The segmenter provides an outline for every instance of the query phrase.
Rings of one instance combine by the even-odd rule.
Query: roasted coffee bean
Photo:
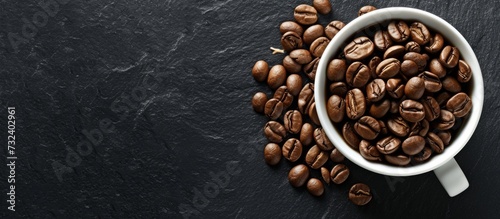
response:
[[[309,110],[309,108],[314,101],[314,84],[312,83],[307,83],[302,89],[300,93],[299,92],[298,103],[298,110],[303,114],[307,114],[307,113]]]
[[[279,145],[275,143],[269,143],[265,146],[264,151],[264,156],[265,162],[269,165],[275,165],[279,163],[281,159],[282,154],[281,149]]]
[[[410,29],[405,21],[393,21],[391,22],[390,22],[387,28],[388,28],[388,32],[392,39],[396,42],[403,42],[407,40],[410,36]]]
[[[343,164],[336,164],[332,169],[330,173],[330,177],[332,182],[336,184],[341,184],[346,181],[350,173],[349,169]]]
[[[313,24],[317,22],[318,18],[317,12],[315,8],[309,5],[303,4],[301,4],[296,7],[294,11],[294,17],[297,22],[303,25],[309,25]]]
[[[384,138],[383,138],[377,142],[376,147],[379,152],[383,154],[390,154],[394,152],[400,147],[401,141],[400,139],[393,136],[388,136]]]
[[[444,109],[441,109],[441,112],[439,117],[437,121],[436,128],[439,130],[447,130],[453,127],[455,123],[455,117],[452,112],[449,111]]]
[[[403,55],[405,51],[405,47],[401,45],[394,45],[390,47],[384,52],[383,58],[385,59],[394,58],[398,58]]]
[[[392,39],[390,37],[387,31],[380,30],[376,32],[374,36],[374,45],[381,51],[385,51],[390,47],[393,45]]]
[[[327,152],[322,150],[316,145],[314,145],[314,146],[310,148],[306,155],[305,160],[308,165],[312,168],[314,169],[318,169],[324,165],[328,160],[329,156]]]
[[[384,121],[380,120],[377,122],[379,122],[381,129],[380,134],[382,135],[386,135],[388,133],[388,129]]]
[[[323,26],[319,24],[316,24],[309,27],[304,31],[303,38],[304,43],[308,44],[309,45],[318,38],[323,36],[324,34],[324,30]]]
[[[376,7],[370,5],[366,5],[366,6],[361,7],[358,12],[358,16],[360,16],[370,12],[376,10]]]
[[[360,206],[365,205],[370,202],[371,198],[372,200],[372,195],[369,187],[365,184],[361,183],[357,183],[352,186],[349,191],[349,200],[356,205]]]
[[[425,70],[425,68],[427,65],[427,61],[426,56],[422,55],[418,53],[412,52],[408,52],[403,56],[403,60],[410,60],[416,63],[418,67],[418,71],[420,72]]]
[[[374,56],[369,62],[368,66],[370,70],[370,74],[372,78],[376,78],[378,77],[376,73],[376,67],[381,63],[382,59],[380,57],[376,56]]]
[[[324,192],[324,187],[322,183],[319,179],[315,178],[312,178],[308,180],[307,185],[307,189],[310,194],[314,196],[321,196]]]
[[[441,34],[437,33],[430,39],[430,41],[429,45],[425,47],[425,50],[430,53],[435,53],[440,52],[444,45],[444,39]]]
[[[399,107],[400,103],[399,102],[395,100],[391,100],[391,103],[389,111],[390,113],[395,114],[399,113]]]
[[[316,73],[320,58],[318,57],[314,59],[311,62],[304,66],[303,70],[306,75],[307,75],[310,80],[314,81],[315,79]]]
[[[298,64],[303,65],[307,64],[311,62],[313,58],[312,58],[311,54],[308,50],[304,49],[296,49],[289,53],[290,58]]]
[[[302,65],[296,62],[288,55],[283,59],[282,64],[285,68],[288,73],[296,74],[302,71]]]
[[[425,161],[429,159],[432,154],[432,149],[429,147],[425,146],[422,151],[417,154],[411,157],[415,162],[419,162],[420,163]]]
[[[304,32],[303,27],[299,24],[293,21],[286,21],[282,23],[281,23],[279,28],[281,34],[285,34],[287,32],[292,31],[296,33],[300,36],[302,36],[303,32]]]
[[[439,59],[432,59],[429,64],[429,71],[431,72],[440,78],[446,77],[447,71],[443,65],[437,60]]]
[[[405,51],[408,52],[414,52],[419,53],[421,52],[421,48],[419,44],[417,42],[413,41],[409,41],[405,46]]]
[[[390,132],[399,137],[403,137],[407,136],[410,132],[410,127],[406,121],[400,116],[399,116],[392,118],[387,121],[387,128]]]
[[[304,185],[308,179],[309,177],[309,170],[307,166],[303,164],[300,164],[294,167],[290,170],[288,175],[288,179],[291,185],[295,187],[300,187]]]
[[[458,63],[460,56],[460,54],[458,48],[454,47],[447,45],[449,46],[444,47],[439,56],[439,59],[438,59],[441,63],[441,64],[447,68],[454,68]]]
[[[407,99],[409,100],[404,100],[400,105],[399,112],[401,116],[402,117],[406,120],[410,122],[418,122],[424,119],[425,115],[424,111],[423,106],[420,102],[413,100]]]
[[[268,121],[264,127],[264,133],[267,139],[271,142],[275,143],[279,143],[283,141],[283,140],[286,136],[286,129],[279,123],[275,121]]]
[[[374,45],[372,41],[368,38],[363,36],[364,37],[359,37],[355,39],[347,45],[344,49],[344,53],[346,58],[350,60],[355,61],[362,60],[368,57],[373,53],[374,49]]]
[[[445,107],[447,102],[451,97],[452,95],[448,92],[445,91],[440,93],[436,96],[435,100],[436,98],[436,100],[439,104],[441,108],[444,108]]]
[[[298,139],[294,138],[289,138],[284,144],[282,150],[282,154],[284,158],[292,162],[294,162],[298,160],[302,154],[303,147],[301,143]]]
[[[286,70],[283,65],[275,65],[269,70],[269,74],[267,79],[267,83],[270,88],[274,90],[275,89],[276,89],[285,83],[286,77]]]
[[[359,118],[365,113],[366,109],[366,101],[362,91],[357,88],[355,88],[347,92],[345,103],[346,101],[346,113],[349,118],[354,120]]]
[[[452,136],[450,132],[448,131],[441,131],[437,133],[437,134],[442,141],[444,145],[444,146],[448,146],[450,144]]]
[[[458,66],[460,67],[458,69],[457,80],[462,83],[467,83],[472,77],[472,72],[470,66],[463,60],[459,60]]]
[[[442,81],[442,87],[446,90],[452,93],[457,93],[461,91],[462,89],[460,84],[457,79],[454,78],[456,77],[453,77],[449,75],[450,76],[446,76]]]
[[[419,77],[413,77],[409,79],[405,86],[404,90],[405,96],[411,99],[416,100],[420,99],[423,95],[425,91],[425,86],[424,79]]]
[[[354,128],[357,134],[363,138],[367,140],[373,140],[377,137],[380,132],[380,125],[378,121],[374,118],[369,116],[363,116],[355,123]]]
[[[330,83],[329,89],[331,94],[333,95],[337,95],[344,98],[347,93],[348,89],[347,85],[343,82],[335,82],[331,84]]]
[[[330,155],[330,159],[334,162],[338,163],[343,162],[345,158],[343,154],[336,148],[335,148],[331,151]]]
[[[316,143],[316,144],[321,150],[325,150],[326,151],[331,150],[334,148],[333,144],[328,138],[326,134],[323,129],[324,128],[319,127],[315,129],[313,135],[314,133],[314,139]]]
[[[330,41],[328,38],[324,37],[320,37],[315,40],[314,40],[310,46],[310,49],[309,49],[312,55],[316,57],[320,57],[321,56],[328,45]]]
[[[286,82],[286,86],[288,89],[289,93],[296,97],[300,92],[302,88],[302,77],[298,74],[290,74],[287,79]]]
[[[390,96],[394,98],[398,99],[402,98],[405,92],[405,85],[404,85],[402,80],[400,79],[394,78],[390,78],[392,79],[388,79],[386,85],[386,90],[389,95]]]
[[[444,150],[444,145],[442,141],[439,137],[439,136],[432,132],[429,132],[427,135],[427,136],[426,140],[431,149],[436,153],[442,153]]]
[[[400,61],[394,58],[389,58],[384,60],[377,66],[376,71],[376,73],[379,78],[386,79],[393,77],[399,73],[400,69]]]
[[[343,127],[342,130],[342,132],[344,139],[346,142],[352,149],[357,150],[359,149],[359,144],[361,140],[359,136],[356,133],[354,129],[354,122],[346,122]]]
[[[392,155],[388,154],[389,155],[384,155],[385,160],[389,163],[394,165],[401,166],[405,166],[409,164],[411,160],[411,159],[409,156],[401,154],[396,154]]]
[[[413,136],[409,137],[403,141],[401,146],[404,153],[408,155],[415,155],[422,151],[425,145],[425,139],[422,137],[418,135]]]
[[[359,145],[359,151],[362,156],[363,157],[368,160],[373,161],[381,161],[381,157],[380,153],[375,146],[373,146],[370,142],[362,139]]]
[[[432,93],[437,92],[443,87],[443,85],[440,80],[438,76],[428,71],[424,71],[423,73],[419,74],[419,78],[420,77],[425,80],[424,81],[425,86],[425,90]]]
[[[431,96],[427,96],[421,99],[422,106],[423,105],[424,106],[425,118],[428,121],[433,121],[433,120],[438,118],[441,110],[438,102]]]
[[[302,114],[297,110],[290,110],[286,112],[284,118],[283,117],[284,122],[284,126],[287,131],[293,134],[298,134],[300,131],[302,127],[302,123],[303,119],[302,118]]]
[[[422,136],[426,136],[429,130],[430,125],[428,121],[424,119],[425,120],[423,120],[419,122],[413,123],[410,130],[411,130],[409,136],[419,135]]]
[[[316,109],[316,104],[314,103],[313,102],[310,108],[309,107],[308,115],[312,122],[316,124],[317,125],[321,125]]]
[[[330,171],[325,167],[321,167],[320,169],[323,181],[324,180],[329,186],[330,182]]]
[[[294,99],[293,95],[290,93],[287,86],[283,85],[284,86],[280,86],[275,92],[273,98],[276,99],[280,100],[283,104],[283,108],[286,109],[291,105]]]
[[[313,126],[309,123],[304,123],[302,126],[299,137],[299,139],[303,146],[310,146],[313,141],[314,136],[313,135],[314,130]]]
[[[281,40],[281,44],[284,50],[288,52],[293,51],[291,50],[302,48],[303,44],[303,42],[301,36],[295,32],[291,31],[289,31],[282,35]]]
[[[269,66],[267,62],[262,60],[258,60],[254,65],[252,69],[252,75],[256,81],[260,82],[264,82],[267,79],[269,71]]]
[[[389,100],[387,99],[384,100],[379,102],[374,103],[370,106],[369,115],[374,116],[372,117],[377,118],[379,119],[383,117],[389,112],[391,104]]]
[[[353,62],[348,68],[346,72],[346,81],[348,85],[359,88],[365,86],[370,79],[370,70],[367,66],[362,63],[357,61],[358,62]]]
[[[326,26],[324,31],[326,36],[331,40],[345,25],[346,24],[341,21],[335,20],[331,22]]]
[[[262,92],[257,92],[252,98],[252,106],[254,110],[255,111],[259,113],[264,113],[265,105],[268,100],[268,98],[266,94]]]
[[[327,78],[331,81],[340,81],[344,80],[345,75],[347,70],[347,66],[345,60],[341,59],[334,59],[330,61],[327,68]]]
[[[313,0],[313,6],[319,13],[324,14],[328,14],[331,10],[332,9],[331,4],[329,0]]]
[[[341,97],[336,95],[332,95],[327,101],[326,105],[327,111],[328,116],[333,122],[338,123],[342,121],[344,117],[345,113],[345,101]]]
[[[281,115],[284,109],[284,105],[283,104],[280,100],[272,98],[273,99],[268,100],[265,105],[264,108],[264,113],[269,119],[274,120],[278,119]]]
[[[471,111],[472,107],[472,102],[470,98],[466,93],[462,92],[456,94],[450,98],[447,102],[446,107],[446,109],[450,111],[455,117],[460,118],[465,116]]]
[[[376,102],[382,99],[385,95],[386,89],[385,82],[381,79],[374,79],[373,81],[369,83],[366,87],[366,90],[367,100],[373,103],[374,102]]]
[[[411,36],[412,40],[416,42],[421,45],[425,45],[426,44],[430,41],[431,37],[431,35],[429,31],[425,25],[419,22],[415,22],[413,23],[412,23],[410,28]]]
[[[417,75],[418,73],[418,65],[414,62],[411,60],[404,60],[401,64],[401,71],[405,77],[410,78]]]

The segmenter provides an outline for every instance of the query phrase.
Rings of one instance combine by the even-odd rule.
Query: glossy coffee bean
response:
[[[326,105],[328,117],[329,117],[332,122],[338,123],[342,121],[345,115],[345,101],[341,97],[336,95],[332,95],[327,101]]]
[[[293,21],[286,21],[282,23],[281,22],[279,29],[280,29],[280,33],[283,34],[287,32],[292,31],[296,33],[300,36],[302,36],[303,32],[304,32],[303,27],[299,24]]]
[[[418,71],[420,72],[424,71],[427,65],[427,61],[426,56],[420,54],[415,52],[408,52],[403,56],[403,60],[410,60],[416,63],[418,67]]]
[[[406,76],[408,78],[415,76],[419,73],[418,70],[418,65],[414,62],[411,60],[404,60],[401,64],[401,71],[405,77]]]
[[[299,140],[295,138],[289,138],[284,144],[282,150],[282,154],[284,158],[292,162],[294,162],[298,160],[301,157],[302,153],[303,147]]]
[[[387,99],[384,100],[379,102],[374,103],[370,106],[369,113],[372,117],[377,118],[379,119],[383,117],[389,112],[391,104],[389,100]]]
[[[265,162],[269,165],[275,165],[279,163],[281,159],[282,154],[281,149],[279,145],[275,143],[269,143],[265,146],[264,151],[264,156]]]
[[[359,145],[359,151],[362,157],[363,157],[368,160],[373,161],[381,161],[381,155],[377,148],[368,141],[364,140],[362,140]]]
[[[442,49],[444,45],[444,39],[441,34],[437,33],[430,39],[429,45],[425,47],[425,50],[430,53],[436,53],[442,50]]]
[[[463,92],[459,92],[461,93],[456,94],[449,99],[446,104],[446,109],[450,111],[455,117],[460,118],[465,116],[471,111],[472,107],[472,101],[469,96],[465,93]]]
[[[314,145],[314,146],[310,148],[306,155],[305,160],[309,167],[313,168],[314,169],[318,169],[324,165],[328,160],[329,156],[327,152],[322,150],[316,145]]]
[[[263,60],[258,60],[254,65],[252,69],[252,75],[256,81],[263,82],[267,79],[269,71],[269,66],[267,62]]]
[[[283,49],[287,52],[289,52],[295,49],[297,49],[302,48],[303,44],[302,37],[297,33],[293,31],[289,31],[282,35],[280,42],[282,46]]]
[[[271,142],[275,143],[279,143],[283,141],[283,140],[286,136],[286,129],[279,123],[275,121],[268,121],[264,127],[264,133],[267,139]]]
[[[416,162],[420,163],[428,160],[432,154],[432,149],[430,148],[431,147],[425,146],[422,151],[417,154],[413,156],[412,155],[412,159]]]
[[[424,71],[423,73],[419,74],[419,78],[420,77],[425,80],[424,81],[425,86],[425,90],[432,93],[437,92],[443,87],[443,83],[442,85],[441,81],[438,76],[428,71]]]
[[[273,96],[274,99],[276,99],[280,100],[283,104],[283,108],[286,109],[291,105],[294,99],[293,95],[290,93],[287,86],[283,85],[284,86],[281,86],[277,89],[276,90]]]
[[[392,21],[388,26],[388,32],[391,37],[394,41],[399,43],[402,42],[406,41],[410,36],[410,29],[405,21]]]
[[[355,61],[362,60],[370,56],[374,51],[374,45],[372,41],[369,38],[365,37],[358,37],[348,44],[344,49],[344,53],[346,58],[350,60]]]
[[[373,81],[369,83],[366,87],[366,97],[369,102],[376,102],[384,98],[386,91],[386,87],[385,82],[381,79],[374,79]]]
[[[348,168],[343,164],[336,164],[332,169],[330,173],[330,178],[333,183],[337,184],[341,184],[346,181],[349,176],[350,172]]]
[[[357,135],[355,130],[354,129],[354,122],[346,122],[343,127],[342,130],[343,137],[347,144],[353,149],[357,151],[359,148],[359,144],[361,140],[359,136]]]
[[[459,60],[458,66],[459,66],[458,70],[457,79],[460,83],[465,83],[469,82],[472,77],[472,72],[470,66],[463,60]]]
[[[399,137],[403,137],[407,136],[410,132],[411,129],[409,124],[400,116],[399,116],[392,118],[387,121],[387,129],[393,134]]]
[[[311,120],[314,124],[319,125],[317,126],[321,125],[316,109],[316,104],[314,103],[313,102],[310,108],[309,107],[308,115]]]
[[[421,45],[425,45],[426,44],[430,41],[431,37],[430,31],[429,31],[425,25],[419,22],[415,22],[411,24],[410,29],[411,36],[412,40],[416,42]]]
[[[405,166],[409,164],[411,160],[411,159],[409,156],[401,154],[396,154],[392,155],[388,154],[389,155],[384,155],[385,160],[389,163],[398,166]]]
[[[288,178],[290,184],[295,187],[300,187],[304,185],[308,179],[309,177],[309,170],[307,166],[303,164],[300,164],[294,167],[289,171]]]
[[[262,92],[257,92],[252,98],[252,106],[255,112],[262,113],[264,113],[265,105],[268,100],[268,98],[266,94]]]
[[[419,53],[421,52],[421,48],[420,44],[416,43],[418,42],[413,41],[409,41],[405,46],[405,51],[408,52],[414,52]]]
[[[313,134],[314,130],[313,126],[309,123],[304,123],[301,128],[299,139],[303,146],[309,146],[313,142],[314,136]]]
[[[298,49],[291,51],[289,54],[290,58],[298,64],[303,65],[310,63],[313,59],[311,54],[308,50],[304,49]]]
[[[423,106],[420,102],[413,100],[407,99],[409,100],[404,100],[400,105],[399,110],[400,116],[407,121],[412,122],[418,122],[424,119],[425,117],[425,113],[423,107]]]
[[[376,71],[376,73],[379,78],[386,79],[393,77],[399,73],[400,69],[400,61],[394,58],[389,58],[384,60],[377,66]]]
[[[369,140],[373,140],[377,137],[380,132],[380,126],[379,122],[375,118],[368,116],[363,116],[355,123],[354,128],[357,134],[363,138],[364,139]]]
[[[398,99],[402,98],[405,92],[405,85],[401,79],[395,78],[390,78],[392,79],[388,79],[386,85],[386,90],[389,96]]]
[[[300,24],[305,25],[309,25],[313,24],[317,22],[318,18],[317,12],[315,8],[309,5],[303,4],[301,4],[296,7],[294,11],[294,17],[296,21]]]
[[[439,117],[437,120],[436,128],[439,130],[443,130],[442,131],[450,129],[454,126],[455,122],[455,117],[453,113],[447,110],[443,109],[441,109],[441,112]]]
[[[302,89],[299,94],[298,99],[298,110],[303,114],[307,114],[309,110],[310,107],[314,101],[314,84],[312,83],[307,83]]]
[[[444,150],[444,144],[439,136],[432,132],[429,132],[427,135],[426,139],[427,143],[432,150],[436,153],[442,153]]]
[[[426,120],[428,121],[432,121],[438,118],[440,114],[441,110],[438,102],[431,96],[427,96],[423,98],[420,101],[424,107],[425,117]]]
[[[330,155],[330,159],[334,162],[338,163],[343,162],[345,158],[343,154],[336,148],[335,148],[331,151]]]
[[[404,153],[408,155],[415,155],[422,151],[425,145],[425,140],[422,136],[416,135],[414,136],[409,137],[403,141],[401,146]]]
[[[362,63],[357,61],[358,62],[353,62],[348,68],[345,76],[347,84],[353,87],[360,88],[366,85],[370,79],[370,70],[367,66]]]
[[[326,36],[331,40],[344,26],[345,28],[345,23],[344,23],[341,21],[335,20],[331,22],[326,26],[324,31]]]
[[[373,41],[376,48],[381,51],[385,51],[390,47],[393,45],[392,39],[390,37],[387,31],[380,30],[376,32],[374,36],[374,40]]]
[[[331,150],[334,148],[333,144],[329,139],[323,129],[324,128],[319,127],[315,129],[313,134],[316,145],[322,150],[326,151]]]
[[[460,53],[458,49],[459,48],[454,47],[447,45],[449,46],[444,47],[439,56],[439,60],[441,64],[447,68],[454,68],[458,63],[460,57]]]
[[[344,59],[332,59],[329,63],[327,69],[327,78],[331,81],[340,81],[344,80],[347,69],[347,67],[346,63]]]
[[[409,79],[405,86],[404,92],[406,96],[406,97],[411,99],[416,100],[420,99],[423,95],[425,91],[425,82],[423,78],[417,77],[413,77]]]
[[[310,194],[314,196],[321,196],[324,192],[324,188],[323,184],[319,179],[315,178],[312,178],[308,180],[307,185],[307,189]]]
[[[426,136],[429,130],[430,126],[429,122],[425,119],[419,122],[414,123],[411,125],[410,132],[409,136],[419,135],[422,136]]]
[[[302,88],[302,77],[298,74],[291,74],[287,77],[286,82],[286,86],[288,89],[289,93],[293,95],[295,97],[299,94]]]
[[[405,51],[405,47],[402,45],[394,45],[390,47],[384,52],[383,57],[385,59],[393,58],[397,58],[402,57]]]
[[[324,30],[323,26],[319,24],[316,24],[309,27],[304,31],[303,38],[304,43],[308,44],[309,45],[315,40],[324,35]]]
[[[330,83],[329,90],[330,90],[330,94],[335,95],[342,97],[345,97],[346,93],[347,95],[348,89],[347,84],[346,84],[343,82],[335,82],[331,84]]]
[[[448,131],[441,131],[437,133],[437,134],[442,141],[444,145],[444,146],[448,146],[450,144],[452,136],[450,132]]]
[[[302,65],[296,62],[288,55],[283,59],[282,64],[285,68],[286,72],[293,74],[296,74],[302,71]]]
[[[276,89],[285,83],[286,77],[286,70],[283,65],[274,65],[269,71],[268,77],[267,79],[267,83],[270,88],[274,90]]]
[[[366,109],[366,101],[363,92],[359,89],[355,88],[347,92],[346,99],[346,113],[347,117],[354,120],[359,118],[365,113]]]
[[[356,205],[360,206],[368,204],[372,198],[372,195],[369,187],[365,184],[361,183],[356,183],[358,184],[355,184],[350,188],[348,197],[350,201]]]
[[[376,10],[377,8],[373,6],[369,5],[368,5],[361,7],[358,12],[358,16],[361,16],[372,11]]]
[[[329,0],[313,0],[313,6],[319,13],[324,14],[328,14],[331,10],[332,9],[331,4]]]
[[[283,119],[284,122],[284,126],[287,131],[293,134],[298,134],[300,131],[302,127],[302,123],[303,119],[302,118],[302,114],[297,110],[290,110],[286,112]]]
[[[442,86],[445,90],[450,92],[453,93],[457,93],[461,91],[462,90],[461,85],[456,78],[450,75],[445,77],[444,78],[442,81]]]
[[[316,39],[315,39],[310,46],[310,49],[309,49],[312,55],[316,57],[321,57],[321,56],[325,50],[328,45],[330,41],[328,38],[324,37],[320,37]]]
[[[380,57],[376,56],[375,56],[369,61],[368,66],[370,70],[370,74],[372,78],[376,78],[378,77],[376,73],[376,67],[381,63],[382,59]]]
[[[329,185],[331,180],[330,179],[330,172],[326,167],[322,167],[320,168],[322,179]]]
[[[446,76],[447,72],[446,68],[437,60],[439,59],[432,59],[429,64],[429,71],[431,72],[440,78],[442,78]]]
[[[280,100],[272,98],[273,99],[268,100],[265,105],[264,108],[264,113],[270,120],[274,120],[278,119],[281,115],[284,109],[284,105],[283,104]]]
[[[394,152],[400,147],[401,141],[400,139],[393,136],[388,136],[386,137],[381,139],[376,143],[376,147],[379,152],[383,154],[390,154]]]
[[[310,80],[314,81],[315,79],[316,73],[320,58],[319,57],[315,58],[309,63],[303,66],[303,72],[307,75]]]

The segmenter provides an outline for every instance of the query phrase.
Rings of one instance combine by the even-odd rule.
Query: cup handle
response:
[[[434,170],[435,175],[436,175],[440,182],[447,192],[450,197],[453,197],[459,194],[469,187],[469,183],[463,172],[454,158],[453,158],[447,162],[443,165]]]

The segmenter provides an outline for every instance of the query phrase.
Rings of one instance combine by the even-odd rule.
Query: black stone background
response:
[[[470,43],[481,64],[485,85],[484,110],[478,128],[467,145],[456,157],[470,183],[470,188],[456,197],[450,199],[432,172],[412,177],[394,178],[371,173],[347,161],[352,173],[344,185],[329,185],[321,198],[312,197],[306,190],[293,188],[288,184],[286,175],[292,165],[283,159],[278,167],[269,167],[263,162],[262,149],[266,142],[261,130],[267,118],[252,111],[250,100],[256,91],[272,92],[263,84],[257,83],[249,73],[256,60],[264,59],[272,65],[280,62],[284,55],[272,55],[269,46],[279,47],[279,23],[293,19],[293,9],[296,5],[313,1],[235,1],[156,0],[124,1],[94,0],[84,1],[60,0],[59,11],[37,30],[33,38],[19,45],[16,53],[7,36],[11,33],[23,37],[23,18],[29,19],[42,10],[37,1],[0,1],[0,131],[3,158],[7,151],[7,106],[16,106],[17,165],[16,170],[16,212],[7,211],[7,165],[0,166],[1,218],[180,218],[191,210],[192,218],[312,218],[418,217],[427,218],[495,218],[500,214],[499,141],[500,100],[496,96],[500,90],[499,65],[499,1],[433,1],[429,0],[359,1],[333,1],[333,13],[321,17],[320,23],[325,24],[334,19],[348,22],[355,18],[360,7],[369,3],[378,7],[405,6],[426,10],[443,18],[456,27]],[[363,181],[371,186],[374,198],[367,206],[357,207],[346,199],[350,185]],[[97,132],[100,121],[111,121],[116,129],[111,133],[102,133],[102,140],[89,150],[77,145],[86,139],[83,130]],[[227,184],[213,188],[211,174],[228,173],[226,165],[236,169]],[[60,181],[52,167],[58,163],[68,166]],[[196,191],[208,194],[201,198]]]

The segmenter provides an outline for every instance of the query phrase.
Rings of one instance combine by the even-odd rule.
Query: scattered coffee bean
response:
[[[392,79],[388,79],[386,85],[386,90],[389,95],[390,96],[394,98],[398,99],[402,98],[405,93],[405,85],[401,79],[395,78],[390,78]]]
[[[300,133],[299,139],[303,146],[309,146],[313,142],[314,136],[313,134],[314,130],[313,126],[309,123],[304,123],[302,126]]]
[[[322,178],[329,186],[330,182],[330,171],[325,167],[321,167],[320,171],[321,171]]]
[[[267,83],[272,90],[276,89],[285,83],[286,77],[286,70],[283,65],[274,65],[269,71],[268,77],[267,79]]]
[[[358,16],[360,16],[370,12],[376,10],[376,7],[370,5],[366,5],[366,6],[361,7],[359,11],[358,12]]]
[[[267,139],[271,142],[275,143],[279,143],[283,141],[283,140],[286,136],[286,129],[279,123],[275,121],[269,121],[264,127],[264,133]]]
[[[324,31],[326,36],[331,40],[345,25],[342,21],[335,20],[331,22],[326,26]]]
[[[286,109],[291,105],[294,99],[293,95],[290,93],[287,86],[283,85],[284,86],[281,86],[277,89],[276,90],[273,96],[273,98],[278,100],[282,102],[283,104],[283,108]]]
[[[327,136],[323,129],[324,128],[319,127],[315,129],[314,134],[314,139],[318,147],[323,150],[328,151],[333,149],[334,147],[332,143]]]
[[[309,107],[308,115],[311,120],[314,124],[319,125],[317,126],[321,125],[316,109],[316,104],[314,103],[313,102],[310,108]]]
[[[414,61],[410,60],[404,60],[401,64],[401,71],[405,77],[410,78],[417,75],[418,73],[418,66]]]
[[[294,96],[296,97],[300,92],[302,88],[302,78],[300,75],[296,74],[290,74],[287,79],[286,82],[286,87],[288,88],[288,92]]]
[[[323,184],[319,179],[315,178],[311,178],[307,183],[307,189],[311,195],[312,194],[314,196],[321,196],[324,192],[324,188]]]
[[[309,79],[313,81],[315,80],[316,73],[320,58],[318,57],[314,59],[310,62],[311,63],[306,64],[303,69],[304,73],[308,76]]]
[[[419,77],[413,77],[406,83],[404,92],[406,96],[407,97],[411,99],[416,100],[420,99],[423,95],[425,91],[425,80]]]
[[[370,202],[371,198],[372,200],[372,195],[369,187],[365,184],[361,183],[356,183],[358,184],[355,184],[350,188],[348,197],[350,201],[356,205],[360,206],[365,205]]]
[[[265,105],[268,100],[268,98],[266,94],[262,92],[257,92],[252,98],[252,106],[254,110],[255,111],[259,113],[264,113],[264,111]]]
[[[291,50],[302,48],[303,44],[303,42],[301,36],[295,32],[291,31],[289,31],[282,35],[281,40],[281,44],[284,50],[288,52],[293,51]]]
[[[312,61],[313,57],[312,59],[311,53],[308,50],[304,49],[296,49],[289,53],[290,58],[298,64],[303,65],[307,64]]]
[[[296,74],[302,71],[302,65],[295,62],[288,54],[283,60],[282,64],[285,68],[287,73]]]
[[[310,50],[309,48],[311,54],[316,57],[320,57],[321,56],[328,45],[330,41],[328,38],[324,37],[320,37],[316,39],[315,39],[310,46]]]
[[[330,155],[330,159],[334,162],[338,163],[343,162],[345,158],[343,154],[336,148],[335,148],[331,151]]]
[[[305,160],[308,165],[312,168],[314,169],[318,169],[324,165],[328,160],[329,156],[326,151],[324,151],[321,149],[316,145],[314,145],[314,146],[310,148],[306,155]]]
[[[366,97],[369,102],[376,102],[384,98],[386,90],[385,82],[381,79],[374,79],[373,81],[369,83],[366,87],[366,93],[367,97]]]
[[[294,11],[294,17],[297,22],[303,25],[310,25],[316,23],[318,19],[317,10],[313,7],[309,5],[303,4],[301,4],[296,7]]]
[[[332,9],[331,4],[329,0],[313,0],[313,6],[319,13],[324,14],[328,14],[331,10]]]
[[[303,147],[299,140],[295,138],[289,138],[284,144],[282,149],[282,153],[283,157],[292,162],[294,162],[298,160],[302,154]]]
[[[331,181],[335,183],[336,184],[341,184],[346,181],[350,173],[349,169],[343,164],[338,164],[334,166],[331,171],[330,174]]]
[[[307,111],[308,113],[310,107],[314,101],[314,84],[312,83],[307,83],[302,89],[300,93],[299,92],[298,103],[298,110],[303,114],[307,114]]]
[[[286,21],[282,23],[281,23],[279,28],[281,34],[285,34],[287,32],[292,31],[296,33],[300,36],[302,36],[303,32],[304,32],[303,27],[299,24],[293,21]]]
[[[302,127],[302,114],[297,110],[288,110],[290,111],[286,112],[284,118],[283,117],[284,122],[284,126],[287,131],[293,134],[298,134],[300,131]]]
[[[269,71],[269,66],[267,62],[262,60],[258,60],[254,65],[252,69],[252,75],[256,81],[261,82],[266,81]]]
[[[279,163],[281,159],[282,154],[281,149],[279,145],[275,143],[268,143],[264,148],[264,156],[265,162],[269,165],[275,165]]]
[[[391,105],[391,103],[389,99],[385,99],[385,100],[374,103],[370,106],[369,115],[373,116],[375,118],[379,119],[383,117],[389,112]]]
[[[305,43],[309,45],[314,41],[320,37],[322,37],[324,34],[324,29],[322,25],[320,24],[316,24],[307,28],[304,32],[302,37],[304,42]]]
[[[304,185],[308,179],[309,177],[309,170],[307,166],[303,164],[300,164],[294,167],[290,170],[288,175],[288,179],[291,185],[295,187],[300,187]]]
[[[281,115],[284,109],[284,105],[283,104],[280,100],[273,98],[269,100],[268,100],[265,105],[264,108],[264,113],[269,119],[274,120],[278,119]]]

